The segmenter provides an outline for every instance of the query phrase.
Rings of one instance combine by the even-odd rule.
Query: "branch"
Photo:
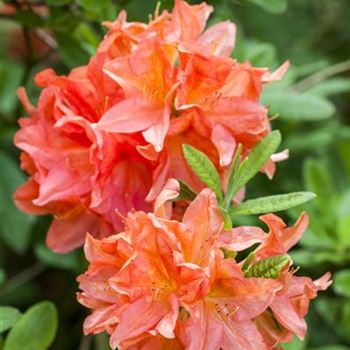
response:
[[[304,79],[303,79],[294,85],[293,89],[297,91],[303,91],[316,84],[332,76],[349,70],[350,72],[350,59],[345,61],[344,61],[328,67],[311,75]]]

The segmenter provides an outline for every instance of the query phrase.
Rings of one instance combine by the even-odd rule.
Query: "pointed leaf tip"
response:
[[[251,265],[245,273],[245,277],[268,278],[277,279],[282,271],[289,263],[291,261],[289,255],[279,255],[275,256],[261,260],[255,264]]]
[[[201,180],[205,185],[214,191],[216,195],[219,202],[223,201],[223,196],[221,186],[221,182],[219,174],[215,166],[211,161],[204,153],[193,147],[184,143],[183,148],[183,152],[186,160],[189,165],[193,171]]]
[[[267,213],[280,211],[289,209],[307,202],[317,197],[313,192],[302,191],[300,192],[296,192],[285,194],[275,195],[248,200],[242,203],[235,207],[230,211],[230,215],[250,215],[263,214]]]
[[[249,154],[230,178],[229,182],[225,200],[226,208],[230,205],[231,202],[234,197],[239,191],[242,188],[255,176],[266,163],[279,146],[281,142],[281,134],[278,130],[274,130],[262,139]]]

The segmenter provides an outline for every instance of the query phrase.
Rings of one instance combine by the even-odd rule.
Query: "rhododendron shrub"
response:
[[[317,297],[318,292],[327,289],[331,282],[329,272],[315,280],[298,275],[288,251],[297,244],[308,225],[308,216],[303,212],[292,228],[272,212],[289,209],[313,199],[315,195],[310,192],[294,192],[245,200],[245,185],[260,171],[272,179],[276,162],[288,158],[288,150],[278,152],[282,137],[278,130],[271,131],[267,110],[260,102],[263,85],[282,78],[288,67],[288,61],[272,73],[266,68],[255,68],[248,62],[240,63],[231,57],[235,41],[235,25],[229,22],[218,23],[206,29],[206,23],[213,9],[205,3],[191,6],[182,0],[176,0],[172,12],[155,13],[147,24],[127,21],[123,10],[114,22],[106,22],[107,33],[87,65],[75,68],[66,76],[58,76],[51,68],[36,74],[35,83],[41,90],[37,106],[32,106],[23,87],[17,91],[29,118],[20,118],[20,129],[13,140],[21,152],[21,166],[29,175],[28,181],[16,190],[14,199],[19,209],[32,214],[50,214],[54,216],[46,240],[52,250],[63,253],[83,245],[89,265],[86,272],[79,276],[78,302],[92,310],[84,324],[84,334],[109,333],[112,349],[264,350],[280,348],[281,344],[291,341],[294,334],[303,340],[306,333],[305,317],[311,300]],[[256,226],[236,226],[237,215],[261,215],[260,220],[268,226],[268,233]]]
[[[106,22],[108,32],[88,64],[73,70],[66,76],[57,76],[50,68],[36,75],[35,81],[41,92],[37,106],[32,106],[22,88],[17,92],[30,118],[20,119],[20,128],[15,137],[15,145],[22,150],[21,161],[22,167],[30,176],[27,183],[20,187],[13,198],[20,209],[30,214],[52,214],[54,218],[47,236],[47,243],[54,251],[65,252],[82,245],[86,232],[98,237],[107,236],[123,227],[121,217],[131,209],[147,211],[151,210],[153,201],[169,178],[173,177],[185,182],[197,191],[203,188],[203,182],[197,178],[185,161],[181,145],[188,144],[200,149],[214,164],[224,182],[238,144],[242,145],[242,157],[246,157],[258,142],[271,131],[266,109],[259,101],[264,84],[282,77],[287,68],[287,62],[273,73],[264,68],[253,68],[249,62],[239,63],[230,57],[235,43],[235,25],[229,22],[222,22],[205,29],[212,7],[204,3],[192,6],[181,0],[176,0],[172,13],[165,11],[151,19],[149,23],[127,22],[126,13],[122,11],[115,22]],[[274,162],[286,158],[286,153],[272,155],[260,168],[270,177],[274,176]],[[243,198],[243,190],[236,197],[237,202]],[[116,209],[121,215],[115,215]]]

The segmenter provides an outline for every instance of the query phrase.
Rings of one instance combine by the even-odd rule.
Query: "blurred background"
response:
[[[260,174],[248,187],[248,197],[302,190],[314,191],[319,197],[306,207],[311,219],[310,227],[301,242],[291,253],[302,274],[317,277],[328,271],[333,272],[334,284],[313,303],[308,317],[309,331],[304,342],[295,340],[284,348],[291,350],[350,350],[350,0],[214,0],[208,2],[216,7],[210,23],[229,19],[237,24],[238,39],[233,55],[238,61],[250,60],[255,66],[275,68],[287,59],[291,60],[291,67],[283,82],[274,83],[265,88],[261,102],[270,107],[272,128],[281,130],[283,137],[283,148],[290,148],[290,160],[280,163],[275,177],[271,182]],[[147,21],[148,15],[154,12],[156,0],[13,0],[1,2],[0,107],[0,186],[1,192],[0,219],[0,303],[18,308],[23,313],[30,307],[43,300],[51,300],[58,310],[58,332],[51,349],[58,350],[109,350],[105,336],[83,337],[81,329],[86,310],[75,301],[76,286],[75,277],[86,267],[81,250],[62,256],[51,253],[45,246],[44,241],[50,218],[29,216],[17,211],[11,199],[12,193],[25,179],[25,175],[19,170],[18,153],[11,142],[17,127],[16,120],[25,114],[16,97],[16,87],[26,86],[31,101],[35,103],[39,92],[33,83],[34,73],[51,66],[60,74],[66,74],[71,68],[87,63],[105,32],[100,23],[105,20],[114,20],[120,9],[127,9],[129,20]],[[43,318],[37,311],[36,327],[24,330],[24,344],[29,344],[33,334],[40,327],[48,327],[46,334],[55,332],[55,314],[42,326]],[[286,220],[291,224],[302,209],[283,213]],[[239,223],[246,224],[256,223],[254,218],[242,217]],[[172,8],[171,0],[161,2],[161,8]],[[2,324],[0,330],[5,337],[10,326]],[[13,320],[20,316],[12,308]],[[39,350],[38,344],[29,349]]]

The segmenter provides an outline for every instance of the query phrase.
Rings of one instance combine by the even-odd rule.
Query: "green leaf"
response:
[[[274,130],[261,140],[256,147],[252,150],[248,156],[241,164],[238,169],[230,179],[227,190],[225,200],[225,206],[227,209],[231,201],[238,192],[249,180],[255,176],[266,163],[270,157],[277,149],[281,141],[281,136],[279,130]]]
[[[43,26],[45,22],[44,21],[42,17],[32,11],[28,10],[17,10],[16,12],[15,19],[25,26],[34,28]]]
[[[227,259],[231,258],[233,259],[237,256],[237,252],[233,251],[234,250],[230,250],[226,248],[224,248],[222,247],[221,249],[224,255],[224,258]]]
[[[258,262],[250,266],[248,270],[245,273],[245,277],[259,277],[270,278],[275,279],[279,277],[280,273],[290,262],[290,258],[286,255],[282,255],[278,256],[275,256],[261,260]]]
[[[248,200],[242,203],[235,207],[230,211],[230,215],[247,215],[260,214],[279,211],[286,210],[302,204],[311,200],[317,196],[311,192],[295,192],[293,193],[275,195]]]
[[[250,61],[253,66],[262,67],[272,67],[276,65],[276,49],[272,44],[268,43],[258,42],[253,40],[245,41],[244,50],[244,59]]]
[[[308,350],[349,350],[349,348],[345,346],[337,344],[333,344],[335,345],[328,345],[315,348],[311,348]]]
[[[75,16],[74,12],[68,11],[64,8],[59,6],[50,6],[49,11],[50,16],[47,22],[47,26],[52,30],[56,32],[62,32],[67,33],[71,36],[74,32],[77,27],[82,22]]]
[[[326,324],[330,327],[346,342],[350,342],[349,326],[350,322],[350,300],[345,299],[341,298],[327,297],[323,296],[322,298],[318,298],[314,303],[317,311],[322,317]],[[336,327],[333,326],[336,325]]]
[[[2,237],[7,244],[17,252],[23,252],[28,246],[30,242],[30,237],[31,231],[35,218],[19,211],[15,206],[13,202],[12,196],[14,192],[21,184],[25,182],[25,177],[15,162],[8,156],[4,153],[0,151],[0,189],[1,193],[0,198],[0,229]]]
[[[336,214],[337,218],[336,231],[339,242],[342,246],[346,247],[350,247],[349,231],[350,223],[350,189],[345,191],[339,199],[337,203],[337,212]]]
[[[196,192],[191,189],[185,182],[179,180],[180,188],[179,194],[176,200],[189,200],[191,201],[195,199],[196,197]]]
[[[286,11],[288,3],[287,0],[248,0],[251,2],[261,7],[265,10],[274,13],[282,13]]]
[[[335,273],[333,276],[334,280],[334,289],[338,294],[349,297],[350,299],[350,269],[345,269]]]
[[[323,120],[331,117],[335,112],[335,108],[333,104],[324,98],[309,94],[299,94],[289,91],[278,91],[266,90],[262,97],[262,101],[264,105],[270,106],[269,113],[271,115],[278,113],[282,119],[289,121],[299,122]]]
[[[54,340],[57,329],[57,312],[53,303],[46,301],[37,304],[28,309],[26,313],[21,318],[11,330],[5,342],[4,350],[47,350]]]
[[[12,62],[8,60],[1,58],[0,63],[0,112],[6,116],[2,116],[2,118],[6,118],[9,114],[13,113],[18,101],[16,94],[16,90],[21,83],[25,70],[23,66],[17,62]]]
[[[111,1],[109,0],[98,0],[100,1],[92,0],[77,0],[77,3],[84,8],[89,11],[99,11],[100,9],[105,7],[109,5]]]
[[[183,149],[184,155],[188,163],[194,172],[203,182],[205,184],[214,191],[219,201],[222,201],[223,197],[221,188],[221,184],[220,177],[214,165],[208,157],[202,152],[198,150],[191,146],[184,144]]]
[[[21,314],[19,310],[15,308],[8,306],[0,306],[0,333],[1,333],[13,327],[18,321],[21,317]]]
[[[73,1],[71,0],[46,0],[48,5],[53,6],[62,6],[70,4]]]
[[[319,200],[328,200],[332,196],[334,192],[334,188],[330,174],[324,163],[318,160],[313,159],[309,159],[305,161],[303,170],[305,183],[307,189],[317,194]]]
[[[300,340],[297,336],[294,336],[292,341],[288,343],[283,344],[283,349],[286,350],[302,350],[306,349],[306,344],[307,342],[304,338],[304,341]]]
[[[111,350],[111,348],[109,345],[109,337],[107,333],[105,332],[103,333],[101,333],[94,336],[94,343],[96,347],[95,348],[99,350]]]
[[[255,256],[255,252],[253,250],[252,253],[251,251],[245,260],[244,264],[242,268],[242,269],[245,273],[249,268],[250,265],[252,261]]]
[[[234,157],[232,161],[229,174],[229,178],[226,192],[224,202],[224,206],[225,208],[229,208],[231,204],[232,199],[233,199],[231,195],[233,192],[234,181],[234,177],[239,167],[240,158],[242,150],[242,144],[239,144],[235,152]]]
[[[346,259],[346,256],[341,254],[338,252],[330,249],[328,250],[315,250],[313,251],[301,249],[294,249],[289,253],[294,263],[304,268],[311,268],[317,266],[329,264],[340,265],[344,263]],[[308,231],[306,235],[307,237]]]
[[[233,226],[232,220],[227,210],[221,207],[219,207],[224,220],[224,230],[231,230]]]
[[[76,29],[75,32],[76,38],[82,43],[82,47],[92,55],[94,55],[97,48],[100,42],[101,38],[98,37],[94,31],[91,26],[85,23],[81,23]]]
[[[335,95],[350,91],[350,79],[346,78],[338,77],[336,77],[319,83],[313,86],[306,91],[307,94],[311,94],[326,97]]]
[[[63,60],[69,68],[71,68],[85,64],[89,62],[90,55],[81,45],[74,37],[65,33],[61,32],[56,32],[55,36],[58,44],[58,50]]]
[[[6,271],[5,273],[4,269],[0,268],[0,287],[3,285],[6,280]]]
[[[315,150],[318,152],[323,148],[330,147],[328,146],[335,143],[339,143],[340,140],[346,139],[350,137],[350,128],[346,127],[346,126],[332,120],[323,127],[315,129],[310,129],[306,131],[300,131],[297,133],[290,134],[285,140],[284,145],[285,147],[290,149],[293,154],[299,153],[303,153],[310,150]]]
[[[45,265],[50,267],[70,270],[74,272],[80,272],[81,269],[79,260],[78,251],[74,251],[63,255],[54,253],[43,244],[40,244],[35,247],[35,254],[40,262],[41,262]]]

